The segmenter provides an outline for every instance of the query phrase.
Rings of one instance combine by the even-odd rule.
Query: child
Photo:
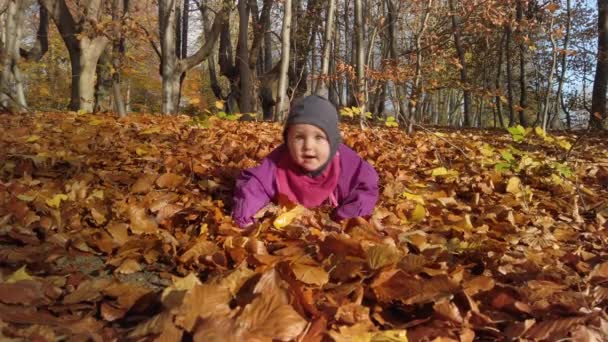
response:
[[[371,215],[378,198],[378,176],[375,170],[354,151],[341,143],[336,108],[326,99],[315,95],[302,98],[291,109],[283,133],[284,143],[262,160],[259,166],[244,170],[237,180],[234,196],[233,218],[240,227],[246,227],[253,223],[253,216],[271,201],[276,199],[280,193],[292,202],[300,204],[307,208],[313,208],[327,203],[335,208],[332,219],[341,220],[346,218]]]

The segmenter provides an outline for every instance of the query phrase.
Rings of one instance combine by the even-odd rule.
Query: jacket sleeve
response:
[[[337,220],[348,218],[371,215],[379,197],[379,190],[378,186],[379,178],[377,173],[373,167],[363,159],[359,158],[359,162],[353,175],[351,182],[350,190],[343,200],[339,204],[332,217]]]
[[[259,166],[242,171],[236,181],[233,199],[233,203],[232,216],[234,220],[240,227],[244,227],[254,222],[253,217],[256,213],[274,199],[276,193],[275,184],[275,177],[276,161],[281,151],[279,148],[261,161]]]

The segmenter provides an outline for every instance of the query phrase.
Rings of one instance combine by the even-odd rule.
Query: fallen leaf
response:
[[[130,274],[141,271],[142,267],[139,262],[133,259],[126,259],[115,271],[115,273],[124,274]]]
[[[328,273],[321,267],[299,263],[296,262],[291,265],[292,270],[294,273],[297,279],[304,283],[312,285],[321,286],[325,285],[329,279]]]
[[[28,265],[24,265],[21,267],[9,276],[5,281],[5,283],[15,283],[24,280],[32,280],[33,278],[32,276],[28,274],[26,269]]]

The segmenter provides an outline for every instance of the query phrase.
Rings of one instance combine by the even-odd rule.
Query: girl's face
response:
[[[327,137],[324,131],[316,126],[308,124],[294,124],[289,126],[287,137],[287,144],[289,152],[294,162],[305,170],[309,172],[317,170],[328,160],[330,152],[330,145]]]

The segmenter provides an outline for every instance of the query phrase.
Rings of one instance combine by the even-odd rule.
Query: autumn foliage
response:
[[[364,131],[343,124],[344,141],[376,167],[381,179],[381,199],[372,218],[330,222],[327,209],[310,211],[271,206],[259,213],[259,224],[244,232],[236,227],[229,215],[232,184],[240,169],[252,166],[280,143],[280,125],[267,123],[241,123],[211,118],[204,126],[187,116],[169,117],[138,115],[121,118],[63,113],[39,113],[22,116],[0,115],[0,338],[34,340],[73,340],[246,341],[386,341],[557,340],[598,341],[607,339],[608,275],[608,201],[608,157],[605,137],[549,136],[541,131],[484,132],[420,131],[409,137],[395,128],[369,128]]]

